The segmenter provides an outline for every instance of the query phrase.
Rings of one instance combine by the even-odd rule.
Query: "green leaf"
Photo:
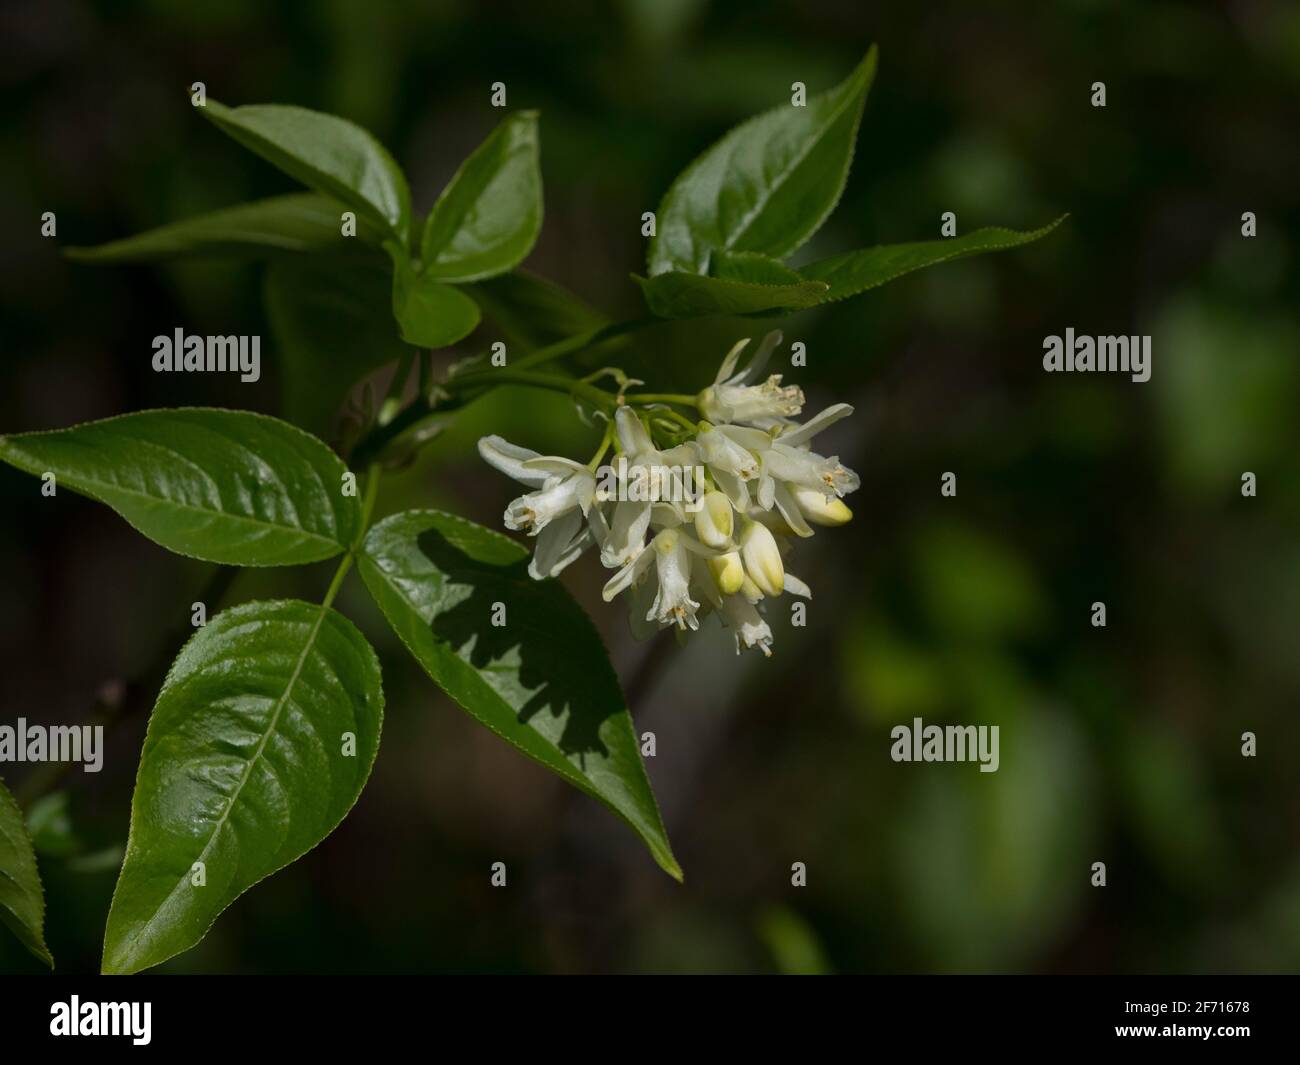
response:
[[[381,734],[383,699],[379,662],[366,640],[348,620],[325,606],[287,600],[248,603],[216,615],[186,643],[167,676],[150,719],[137,775],[126,854],[111,905],[105,935],[103,972],[129,974],[157,964],[199,943],[218,915],[248,888],[311,850],[334,830],[354,804],[370,774]]]
[[[0,437],[0,459],[37,477],[53,472],[57,488],[67,488],[107,504],[145,536],[174,552],[214,562],[248,566],[290,565],[316,561],[336,555],[354,540],[360,525],[360,500],[342,494],[344,465],[320,440],[277,419],[247,412],[204,408],[142,411],[61,430]]]
[[[416,273],[405,251],[390,242],[385,247],[393,261],[392,311],[404,340],[414,346],[432,349],[444,347],[463,339],[479,324],[480,316],[477,304],[457,288]]]
[[[405,244],[410,213],[410,198],[405,176],[386,149],[367,131],[345,119],[295,106],[255,104],[231,109],[211,99],[197,110],[235,140],[306,186],[336,199],[380,225]]]
[[[203,255],[257,257],[277,254],[322,251],[349,251],[359,242],[377,243],[377,235],[360,219],[357,238],[343,237],[341,216],[345,208],[334,199],[313,193],[294,193],[230,207],[150,230],[128,238],[92,247],[68,247],[63,253],[72,260],[91,262],[134,262]]]
[[[762,285],[796,285],[804,280],[797,272],[779,261],[759,253],[718,251],[714,253],[710,266],[710,276],[722,279]]]
[[[566,338],[589,332],[609,324],[609,319],[563,287],[524,271],[516,271],[466,286],[463,291],[474,299],[484,314],[493,320],[511,346],[529,351]]]
[[[840,255],[805,266],[799,272],[806,278],[823,281],[831,287],[825,301],[840,300],[882,285],[906,274],[929,266],[977,254],[1020,246],[1037,240],[1051,232],[1067,218],[1067,214],[1038,229],[1025,232],[996,227],[983,228],[960,237],[930,241],[877,246]]]
[[[430,277],[454,281],[472,281],[507,273],[529,254],[540,232],[543,214],[537,112],[522,112],[507,117],[465,161],[437,201],[425,224],[421,253],[424,272]]]
[[[53,959],[46,945],[43,932],[44,898],[33,847],[25,826],[22,812],[4,784],[0,781],[0,918],[34,956],[53,968]]]
[[[639,754],[638,743],[617,679],[592,623],[557,581],[534,582],[527,574],[527,552],[513,540],[453,515],[427,510],[398,513],[374,526],[365,539],[358,563],[363,579],[393,628],[434,681],[475,718],[532,758],[613,810],[642,837],[659,866],[681,879]],[[507,624],[498,628],[490,623],[494,602],[506,604]]]
[[[756,252],[780,259],[799,247],[821,226],[840,198],[847,177],[861,114],[876,68],[875,47],[845,81],[827,93],[809,99],[802,108],[787,103],[741,124],[708,149],[680,174],[663,199],[656,214],[656,234],[649,243],[647,265],[651,277],[672,271],[700,274],[709,273],[711,256],[716,251]]]
[[[651,312],[662,318],[684,318],[708,315],[741,315],[773,310],[791,310],[813,306],[823,301],[828,287],[820,281],[798,281],[781,284],[764,284],[730,280],[675,271],[646,278],[632,275],[640,286]]]
[[[344,396],[367,373],[398,358],[409,349],[398,333],[391,307],[392,279],[385,263],[352,259],[344,262],[311,256],[277,260],[271,263],[264,276],[263,297],[277,350],[282,391],[281,412],[289,421],[321,436],[330,432]]]

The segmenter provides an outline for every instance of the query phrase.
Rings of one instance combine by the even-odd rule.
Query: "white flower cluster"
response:
[[[758,610],[763,600],[788,592],[809,598],[809,586],[786,570],[783,559],[795,538],[812,536],[812,525],[836,526],[853,516],[841,498],[858,487],[859,477],[839,462],[811,451],[811,438],[853,410],[848,404],[835,404],[801,425],[795,421],[805,400],[798,386],[782,386],[780,374],[754,384],[782,336],[775,332],[764,338],[747,368],[735,372],[747,339],[729,351],[713,384],[701,392],[695,402],[704,419],[692,434],[659,450],[643,416],[654,425],[655,407],[619,406],[614,417],[619,463],[596,470],[563,457],[544,456],[491,435],[478,441],[484,460],[532,490],[510,503],[503,520],[507,528],[538,538],[529,571],[536,580],[554,576],[590,547],[597,547],[603,565],[616,571],[603,589],[606,602],[627,591],[633,630],[640,638],[666,626],[697,630],[700,618],[714,611],[735,634],[737,651],[756,647],[769,655],[773,632]],[[681,470],[695,470],[702,492],[672,490],[691,483]]]

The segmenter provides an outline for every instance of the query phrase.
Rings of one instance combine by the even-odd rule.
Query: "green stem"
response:
[[[634,393],[624,397],[626,402],[635,404],[656,403],[668,403],[688,406],[694,408],[698,407],[697,397],[692,395],[672,393]]]
[[[697,428],[696,424],[670,408],[644,412],[652,418],[664,418],[674,422],[689,432],[693,433]]]
[[[518,373],[626,334],[636,332],[662,320],[654,318],[642,318],[608,325],[573,336],[535,350],[497,371],[476,371],[452,377],[434,388],[454,395],[462,403],[477,397],[473,389],[484,391],[503,383],[528,383],[584,396],[603,409],[610,409],[610,396],[584,382],[569,384],[567,378],[553,377],[542,383],[534,379],[528,382],[512,381],[505,374]],[[388,445],[434,412],[429,393],[422,389],[418,399],[386,423],[377,425],[354,447],[351,458],[359,465],[366,465],[383,454]],[[565,388],[558,389],[558,381],[566,381]]]
[[[454,394],[464,388],[490,387],[502,384],[514,384],[561,392],[582,397],[604,409],[612,409],[615,405],[614,397],[607,392],[589,383],[559,375],[539,374],[512,368],[503,368],[465,374],[452,378],[442,386]]]
[[[358,534],[351,547],[352,552],[358,550],[368,529],[375,504],[382,475],[382,469],[378,463],[373,463],[367,468],[366,479],[366,488],[362,506],[362,518]]]
[[[344,580],[352,565],[354,558],[353,552],[350,550],[345,553],[336,570],[322,602],[322,610],[328,609],[332,604]]]
[[[611,324],[573,336],[538,349],[512,363],[512,368],[518,370],[530,368],[579,351],[619,336],[635,332],[661,321],[656,318],[642,318]]]
[[[607,422],[599,448],[587,464],[588,468],[594,472],[599,466],[610,446],[615,434],[615,426],[614,421],[611,417]]]
[[[362,543],[369,526],[383,470],[377,463],[372,463],[366,473],[366,485],[362,508],[362,518],[357,535],[338,565],[322,602],[322,610],[328,609],[336,597]]]

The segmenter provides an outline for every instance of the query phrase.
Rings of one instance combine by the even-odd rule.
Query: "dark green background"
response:
[[[1296,971],[1300,957],[1300,724],[1300,482],[1297,155],[1300,13],[1293,4],[1067,3],[771,3],[638,0],[606,5],[334,2],[172,4],[18,0],[0,13],[0,307],[4,313],[0,432],[51,428],[126,411],[188,402],[278,411],[281,383],[255,265],[87,267],[61,261],[58,245],[93,243],[293,186],[194,115],[184,90],[197,79],[224,103],[285,102],[341,113],[373,129],[407,169],[420,211],[496,121],[488,86],[505,81],[511,108],[540,108],[547,222],[530,264],[617,318],[642,313],[628,273],[644,265],[639,223],[680,168],[734,122],[788,98],[792,80],[818,91],[839,81],[874,40],[882,53],[843,204],[797,262],[872,243],[937,238],[941,211],[956,211],[960,231],[1073,217],[1039,246],[932,269],[851,302],[790,317],[785,334],[807,343],[809,408],[848,399],[859,411],[824,440],[863,476],[853,525],[800,545],[791,568],[815,588],[806,630],[775,612],[776,657],[733,657],[726,637],[633,644],[618,606],[599,603],[604,571],[589,557],[564,578],[601,625],[639,721],[659,737],[650,769],[687,882],[677,887],[606,812],[499,743],[428,684],[351,579],[339,601],[381,651],[389,709],[376,772],[354,812],[325,844],[233,905],[202,944],[164,971]],[[165,554],[106,509],[0,469],[0,721],[83,722],[103,682],[135,677],[178,644],[209,568]],[[83,857],[44,857],[50,946],[65,972],[95,969],[145,720],[137,713],[112,732],[104,772],[66,778]],[[448,506],[495,527],[513,486],[477,461],[472,441],[488,430],[541,450],[587,455],[594,442],[560,400],[505,392],[470,409],[415,469],[386,483],[378,514],[415,504]],[[640,333],[625,358],[654,388],[697,389],[733,340],[763,325],[715,319]],[[256,386],[151,373],[151,338],[175,329],[263,335],[263,378]],[[1042,338],[1070,326],[1082,333],[1153,335],[1152,381],[1043,374]],[[1001,725],[1001,769],[892,763],[888,728],[911,720]],[[225,603],[267,594],[321,595],[329,568],[241,576]],[[0,971],[39,971],[10,937],[0,937]],[[508,863],[509,888],[489,888],[491,862]],[[58,213],[58,241],[38,235],[44,210]],[[939,497],[940,474],[958,473],[957,499]],[[1258,758],[1240,757],[1242,731],[1258,734]],[[808,887],[790,887],[791,862],[807,862]],[[1089,626],[1092,601],[1108,604],[1107,628]],[[1244,210],[1258,213],[1259,236],[1240,237]],[[1108,107],[1089,106],[1093,81],[1107,83]],[[1088,885],[1096,860],[1107,862],[1109,887]],[[1245,470],[1258,474],[1258,498],[1240,496]],[[495,337],[488,322],[461,353]],[[19,790],[26,767],[2,767]]]

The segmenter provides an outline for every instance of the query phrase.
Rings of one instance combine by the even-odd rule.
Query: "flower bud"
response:
[[[696,397],[696,406],[704,418],[711,422],[725,422],[727,412],[719,400],[716,387],[710,386],[700,391]]]
[[[734,551],[723,555],[707,559],[707,565],[722,595],[731,595],[737,593],[745,582],[745,573],[739,552]]]
[[[704,494],[701,506],[694,519],[696,531],[701,542],[714,549],[725,547],[730,542],[733,531],[733,508],[731,502],[722,492],[712,490]]]
[[[822,491],[802,486],[791,485],[791,490],[800,510],[808,521],[814,524],[833,527],[845,524],[852,519],[852,511],[841,499],[835,498],[828,499]]]
[[[779,550],[771,531],[758,522],[747,519],[740,538],[741,554],[746,573],[763,594],[769,596],[780,596],[784,586],[784,569]]]

